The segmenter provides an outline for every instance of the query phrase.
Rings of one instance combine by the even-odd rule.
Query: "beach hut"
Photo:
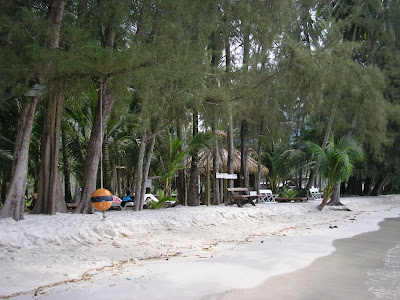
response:
[[[202,176],[202,182],[207,181],[207,173],[211,174],[215,174],[215,172],[227,173],[227,169],[228,153],[227,149],[223,148],[219,150],[220,158],[220,168],[217,170],[213,170],[213,154],[211,150],[207,149],[204,150],[199,153],[199,158],[198,169]],[[255,190],[257,186],[256,180],[258,171],[258,162],[253,158],[249,156],[248,168],[249,166],[250,184],[250,190]],[[234,171],[235,174],[239,174],[241,166],[241,153],[238,149],[234,149],[234,157],[233,161]],[[222,200],[227,198],[225,191],[226,191],[226,180],[220,180],[220,190],[225,192],[220,195]],[[261,176],[266,177],[269,172],[268,168],[262,165],[261,166]],[[244,179],[239,176],[235,181],[235,186],[241,186],[241,181]],[[203,198],[208,196],[202,190]]]

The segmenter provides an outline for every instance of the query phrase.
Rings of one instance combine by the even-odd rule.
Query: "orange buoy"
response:
[[[91,196],[91,201],[92,205],[96,210],[103,211],[103,212],[109,209],[112,205],[113,197],[112,199],[112,194],[109,190],[102,188],[101,188],[95,191]]]

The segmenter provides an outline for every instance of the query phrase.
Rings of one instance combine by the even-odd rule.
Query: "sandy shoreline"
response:
[[[0,221],[1,227],[11,229],[0,233],[0,267],[2,271],[0,279],[0,295],[6,296],[25,291],[17,299],[31,299],[36,290],[39,299],[105,299],[117,293],[119,299],[168,299],[167,295],[174,299],[199,299],[237,288],[248,289],[258,286],[268,278],[303,268],[319,257],[328,255],[334,251],[332,240],[353,236],[368,231],[378,230],[378,223],[385,218],[400,216],[400,197],[396,196],[342,198],[352,211],[339,211],[328,209],[321,212],[317,211],[315,202],[246,206],[242,209],[222,206],[217,207],[177,208],[160,211],[146,211],[139,213],[114,211],[109,213],[106,222],[101,221],[101,214],[87,216],[64,214],[53,216],[28,216],[24,222],[15,222],[9,219]],[[297,258],[293,253],[302,253]],[[49,287],[54,283],[64,283]]]
[[[380,277],[378,281],[385,281],[388,290],[384,292],[374,289],[374,284],[379,286],[379,282],[376,284],[371,276],[375,271],[384,268],[387,252],[400,244],[400,218],[389,218],[379,223],[380,230],[360,234],[351,238],[335,240],[333,244],[335,251],[331,254],[317,259],[308,266],[299,270],[270,278],[257,287],[246,290],[232,290],[215,296],[209,299],[221,300],[226,299],[233,300],[246,299],[259,300],[263,299],[272,299],[276,300],[291,299],[295,300],[342,299],[366,300],[371,299],[398,299],[398,278],[393,278],[397,283],[388,283],[388,278]]]

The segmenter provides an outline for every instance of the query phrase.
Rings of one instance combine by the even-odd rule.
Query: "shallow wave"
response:
[[[367,282],[369,289],[375,296],[377,300],[385,300],[400,299],[400,288],[399,284],[400,280],[400,244],[395,247],[389,250],[384,260],[386,265],[382,268],[378,269],[368,272],[368,278]]]

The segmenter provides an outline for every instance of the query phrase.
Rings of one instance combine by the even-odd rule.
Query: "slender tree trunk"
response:
[[[143,209],[144,196],[145,192],[145,186],[148,176],[151,160],[153,154],[156,135],[164,128],[169,125],[172,121],[172,120],[162,126],[158,129],[153,131],[149,136],[147,133],[146,125],[142,124],[141,144],[140,144],[138,160],[136,169],[137,171],[136,181],[135,188],[134,207],[134,211],[139,211]],[[147,148],[147,144],[150,140],[150,144]],[[147,149],[147,156],[146,153],[146,147]],[[146,157],[146,163],[145,160],[145,155]]]
[[[387,175],[380,175],[377,180],[373,189],[371,193],[372,196],[377,196],[381,194],[382,193],[382,189],[387,178]]]
[[[250,189],[249,173],[248,166],[249,151],[248,148],[248,132],[249,130],[248,125],[248,121],[244,118],[241,123],[241,174],[244,178],[244,187]],[[247,20],[243,20],[244,25],[243,40],[243,68],[246,72],[248,71],[250,54],[250,27]]]
[[[394,191],[395,185],[393,181],[393,179],[390,183],[390,187],[387,192],[387,194],[388,194],[392,195]]]
[[[316,169],[317,168],[313,167],[310,169],[309,178],[309,179],[304,189],[308,193],[309,189],[314,185],[313,182],[315,181],[316,175]]]
[[[65,198],[65,202],[72,202],[71,183],[71,175],[69,163],[69,158],[67,148],[67,144],[65,130],[62,130],[62,144],[63,160],[64,180]]]
[[[333,192],[338,189],[340,190],[340,184],[341,183],[339,183],[332,186],[330,185],[324,189],[323,200],[319,206],[318,207],[318,208],[321,212],[325,206],[326,206],[328,202],[331,198],[333,196]],[[336,185],[338,185],[339,186],[337,189]],[[327,184],[329,185],[329,183]]]
[[[124,168],[121,165],[120,158],[118,154],[117,159],[117,165],[116,169],[117,181],[117,193],[119,197],[122,197],[121,180],[121,170]]]
[[[145,199],[146,189],[146,185],[150,168],[152,158],[154,150],[155,141],[156,135],[151,135],[153,136],[149,139],[147,147],[145,163],[144,162],[142,181],[141,192],[140,203],[140,207],[144,207],[143,206]]]
[[[112,177],[111,170],[109,153],[109,149],[107,133],[105,133],[103,142],[102,146],[103,156],[102,154],[103,159],[104,179],[104,187],[113,193],[112,186]]]
[[[233,119],[232,112],[233,111],[229,110],[229,117],[228,132],[227,136],[228,140],[228,144],[227,163],[227,172],[230,174],[234,174],[234,153],[233,132]],[[232,180],[228,180],[228,188],[233,188],[234,186],[234,181]],[[228,197],[226,204],[227,204],[231,203],[232,199],[232,198],[229,192]]]
[[[260,195],[260,191],[261,173],[262,169],[261,168],[261,162],[262,144],[262,134],[264,125],[264,121],[262,120],[259,125],[259,130],[258,134],[259,138],[258,142],[257,159],[258,159],[256,179],[256,186],[257,194]],[[257,203],[259,203],[259,198],[257,198]]]
[[[178,196],[178,200],[180,204],[186,206],[187,204],[187,198],[186,177],[186,168],[185,168],[178,171],[178,179],[177,184]],[[177,134],[177,136],[181,143],[179,150],[182,151],[184,148],[184,141],[182,125],[182,121],[180,118],[178,121]],[[186,165],[186,160],[185,158],[182,163],[185,167]]]
[[[100,101],[97,107],[90,139],[87,151],[87,155],[85,161],[85,167],[83,177],[83,184],[81,197],[81,201],[74,212],[77,213],[93,213],[93,208],[91,204],[91,194],[95,191],[98,168],[102,150],[102,145],[106,131],[108,120],[115,100],[111,93],[112,79],[111,77],[106,77],[104,83],[100,85],[99,97]],[[117,25],[115,21],[115,10],[109,16],[106,25],[104,45],[107,48],[113,49],[115,40]]]
[[[134,200],[134,211],[138,211],[142,210],[141,198],[142,190],[143,167],[144,163],[144,159],[146,150],[147,136],[146,131],[146,127],[143,125],[141,137],[141,142],[140,144],[138,160],[136,170],[137,170],[136,175],[135,193]]]
[[[199,204],[198,180],[198,153],[193,153],[192,157],[189,182],[188,193],[188,206],[198,206]],[[198,111],[194,109],[193,114],[193,138],[198,132]]]
[[[241,174],[244,178],[244,186],[248,189],[250,189],[249,173],[248,164],[249,157],[248,142],[248,130],[249,132],[248,124],[247,120],[243,120],[241,124]]]
[[[214,177],[213,184],[213,205],[219,205],[220,203],[220,188],[218,180],[216,177],[216,173],[219,172],[220,166],[220,157],[218,141],[218,118],[216,112],[214,112],[213,118],[212,129],[215,139],[215,143],[213,151],[213,179]]]
[[[367,176],[365,180],[363,194],[366,195],[370,195],[371,191],[372,180],[370,176]]]
[[[216,173],[219,172],[220,164],[220,159],[218,143],[218,113],[215,106],[211,107],[212,113],[212,130],[215,138],[215,142],[212,155],[213,155],[213,185],[212,190],[213,194],[213,198],[212,205],[220,205],[220,188],[218,180],[216,177]],[[212,53],[211,62],[211,66],[214,70],[218,69],[219,64],[220,64],[222,48],[219,47],[221,40],[220,29],[216,29],[211,36],[211,43]],[[218,82],[215,78],[211,78],[211,84],[216,90],[218,87]]]
[[[224,5],[225,6],[223,19],[224,23],[224,38],[225,54],[225,58],[226,72],[229,76],[229,74],[231,70],[231,61],[230,40],[230,20],[229,16],[230,8],[230,0],[225,0]]]
[[[29,147],[33,121],[38,99],[38,97],[30,98],[21,111],[21,115],[17,133],[16,142],[14,147],[13,166],[12,174],[9,191],[3,207],[0,212],[0,219],[10,217],[17,221],[23,219],[23,215],[25,206],[25,199],[26,183],[28,171]]]
[[[111,110],[114,103],[114,98],[111,94],[111,78],[107,78],[104,84],[101,85],[99,93],[102,100],[98,104],[95,115],[94,122],[88,147],[85,162],[83,178],[83,184],[82,188],[81,201],[74,212],[77,213],[93,213],[93,208],[91,204],[91,195],[96,189],[97,172],[98,172],[102,146],[107,125]],[[102,107],[100,104],[102,102]]]
[[[344,205],[340,202],[340,191],[341,183],[338,183],[334,185],[333,192],[332,196],[330,200],[327,204],[333,206],[340,206]]]
[[[224,19],[224,35],[225,57],[225,63],[227,78],[226,83],[229,87],[230,83],[231,61],[230,38],[230,20],[229,16],[230,6],[230,0],[225,0]],[[228,116],[229,120],[227,136],[227,140],[228,147],[227,152],[227,171],[230,175],[234,173],[234,155],[233,132],[233,122],[232,107],[231,104],[228,108]],[[234,188],[234,180],[228,180],[228,188]],[[231,198],[231,194],[229,193],[225,203],[227,204],[231,203],[232,199]]]

